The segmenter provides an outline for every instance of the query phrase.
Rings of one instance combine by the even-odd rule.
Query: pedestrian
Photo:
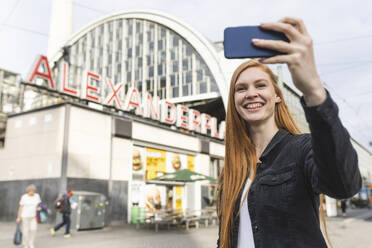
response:
[[[321,231],[320,222],[325,223],[324,213],[320,213],[322,221],[319,222],[320,194],[325,194],[337,199],[351,197],[361,189],[361,176],[358,168],[357,155],[351,144],[349,135],[338,117],[338,108],[328,92],[323,86],[316,69],[311,37],[308,33],[302,19],[287,17],[278,22],[261,24],[261,28],[281,32],[287,36],[289,42],[281,41],[252,39],[253,44],[259,47],[278,51],[284,54],[258,60],[250,60],[240,65],[235,71],[231,80],[226,119],[225,160],[224,167],[219,179],[218,194],[219,237],[217,243],[218,247],[224,248],[241,247],[249,248],[288,247],[328,247]],[[295,86],[302,93],[301,104],[312,134],[301,134],[288,108],[275,76],[266,64],[286,63]],[[324,236],[328,239],[326,231]]]
[[[62,215],[62,222],[58,224],[53,228],[51,230],[51,235],[54,236],[59,229],[64,226],[65,226],[65,230],[64,237],[66,238],[70,238],[71,236],[70,228],[71,220],[70,216],[71,214],[71,207],[70,198],[71,198],[73,194],[73,190],[72,189],[68,189],[67,193],[63,194],[62,199],[61,197],[61,202],[57,208],[57,212],[58,210]],[[60,198],[55,201],[60,202]]]
[[[343,199],[342,201],[341,199],[341,206],[342,214],[345,218],[346,214],[347,200]]]
[[[38,193],[36,193],[37,190],[35,185],[32,184],[26,187],[26,194],[22,195],[21,199],[19,203],[18,213],[16,221],[18,223],[22,222],[22,229],[23,237],[22,244],[24,248],[35,248],[34,243],[36,235],[37,229],[36,213],[38,209],[38,206],[41,201],[40,197]]]

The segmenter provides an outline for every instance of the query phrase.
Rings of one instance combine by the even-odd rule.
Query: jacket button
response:
[[[254,231],[256,231],[257,232],[259,228],[258,227],[257,225],[254,225]]]

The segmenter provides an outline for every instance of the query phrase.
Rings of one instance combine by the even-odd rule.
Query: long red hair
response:
[[[277,95],[281,98],[281,102],[277,103],[275,109],[275,122],[278,128],[284,129],[293,134],[297,134],[301,133],[295,122],[283,97],[283,95],[277,83],[276,77],[270,69],[265,65],[255,60],[249,60],[238,67],[233,74],[230,85],[226,121],[225,152],[225,160],[224,167],[219,179],[218,192],[217,211],[220,218],[220,248],[231,248],[231,235],[234,218],[234,209],[240,193],[243,189],[245,180],[249,176],[253,182],[256,172],[256,164],[258,160],[254,146],[247,132],[248,128],[247,124],[240,116],[236,110],[235,105],[235,85],[238,78],[241,73],[248,68],[257,67],[268,74],[271,80]]]

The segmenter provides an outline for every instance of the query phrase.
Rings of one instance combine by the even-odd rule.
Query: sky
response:
[[[259,1],[243,0],[231,0],[227,1],[217,0],[137,0],[133,1],[113,0],[74,0],[73,31],[77,31],[91,22],[111,13],[126,10],[141,9],[162,11],[188,24],[197,30],[209,40],[214,42],[223,40],[223,30],[230,26],[257,25],[262,22],[276,21],[285,16],[291,16],[298,17],[303,19],[313,39],[317,66],[320,77],[338,105],[340,110],[340,118],[353,137],[367,148],[372,151],[372,17],[372,1],[356,0],[352,1],[342,0],[335,1],[307,0],[263,0]],[[37,55],[47,53],[47,48],[51,7],[52,0],[0,0],[0,68],[7,69],[21,74],[24,79],[29,71]],[[290,76],[285,72],[285,81],[290,82]]]

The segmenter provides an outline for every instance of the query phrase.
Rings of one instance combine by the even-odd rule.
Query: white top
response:
[[[24,194],[21,198],[19,205],[22,205],[23,207],[21,217],[24,218],[36,217],[36,210],[38,205],[41,201],[39,194],[35,193],[33,196],[27,195],[29,194]]]
[[[248,200],[249,199],[245,200],[240,212],[239,219],[239,223],[238,244],[237,248],[255,248],[253,234],[251,223],[251,221],[248,209]],[[248,178],[244,187],[244,188],[240,201],[240,206],[249,187],[252,181]]]

